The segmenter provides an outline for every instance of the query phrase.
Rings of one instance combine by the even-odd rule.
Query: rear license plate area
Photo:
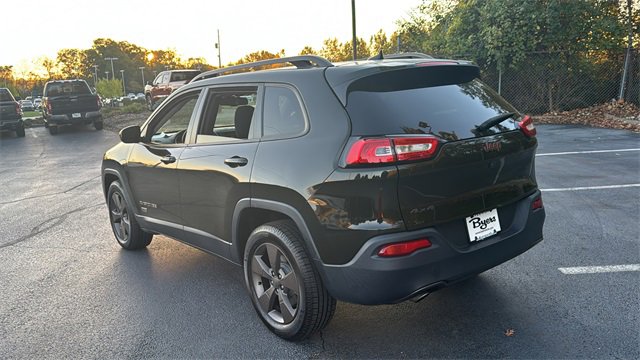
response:
[[[500,232],[501,228],[497,209],[492,209],[492,210],[480,213],[466,218],[465,221],[469,237],[471,243],[480,241],[490,237]]]

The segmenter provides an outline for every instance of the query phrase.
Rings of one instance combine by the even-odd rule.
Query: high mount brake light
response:
[[[438,139],[433,137],[391,137],[389,138],[366,138],[358,140],[352,145],[347,154],[346,161],[347,166],[352,165],[387,163],[393,163],[401,161],[422,160],[430,158],[435,154],[438,146]]]
[[[523,133],[528,137],[532,137],[536,136],[537,131],[536,131],[532,118],[528,115],[526,115],[518,124],[518,125]]]

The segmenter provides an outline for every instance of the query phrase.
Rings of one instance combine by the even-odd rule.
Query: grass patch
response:
[[[23,117],[40,117],[42,116],[42,112],[38,111],[27,111],[23,113]]]

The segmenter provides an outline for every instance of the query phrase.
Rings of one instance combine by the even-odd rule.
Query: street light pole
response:
[[[99,66],[97,65],[93,65],[94,69],[94,87],[96,86],[98,78],[97,74],[97,70]]]
[[[357,58],[357,44],[356,29],[356,25],[355,4],[355,0],[351,0],[352,6],[352,34],[353,40],[352,38],[353,45],[352,43],[353,51],[353,60],[355,61]]]
[[[215,45],[215,46],[218,51],[219,68],[221,68],[221,55],[220,36],[220,32],[218,28],[217,31],[217,41]]]
[[[141,71],[142,79],[142,83],[143,89],[145,85],[144,72],[145,67],[143,66],[139,67],[138,67]]]
[[[106,78],[108,81],[109,77],[108,79],[109,71],[105,71]]]
[[[106,61],[110,61],[111,62],[111,66],[112,70],[111,73],[113,74],[113,78],[115,78],[115,74],[113,61],[119,59],[116,57],[108,57],[103,59]]]
[[[123,96],[126,96],[125,77],[124,79],[124,70],[120,70],[121,74],[121,77],[123,85]]]

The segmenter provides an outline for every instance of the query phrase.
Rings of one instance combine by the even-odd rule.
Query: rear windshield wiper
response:
[[[507,112],[509,113],[505,113],[494,116],[485,121],[476,128],[479,131],[483,131],[488,129],[500,123],[505,120],[510,118],[515,115],[517,115],[513,112]]]

